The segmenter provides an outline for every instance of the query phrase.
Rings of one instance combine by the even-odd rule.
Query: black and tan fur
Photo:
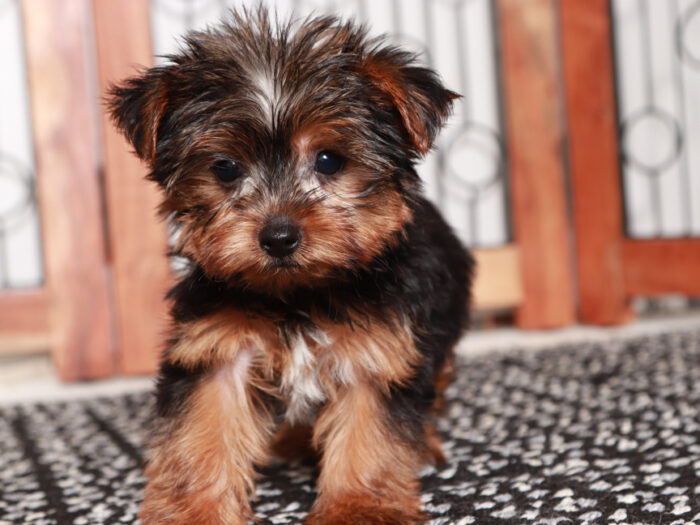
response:
[[[163,357],[158,388],[158,429],[152,439],[141,519],[143,524],[242,524],[253,517],[250,504],[256,466],[265,462],[274,447],[288,458],[297,452],[319,457],[318,499],[306,520],[306,524],[410,524],[423,522],[416,471],[426,460],[442,457],[432,417],[451,365],[451,352],[465,325],[473,262],[433,206],[424,199],[414,163],[430,149],[456,95],[443,87],[433,72],[418,65],[412,55],[367,36],[363,29],[327,16],[278,25],[261,9],[253,13],[233,13],[220,27],[188,35],[181,51],[166,65],[152,68],[114,88],[111,100],[112,116],[151,171],[149,177],[161,186],[164,197],[161,211],[179,231],[174,252],[190,264],[171,292],[173,337]],[[273,257],[261,248],[260,230],[279,216],[295,226],[299,243],[293,254]],[[322,150],[343,157],[342,169],[329,176],[319,172],[315,164]],[[223,159],[241,168],[235,180],[224,183],[212,174],[212,166]]]

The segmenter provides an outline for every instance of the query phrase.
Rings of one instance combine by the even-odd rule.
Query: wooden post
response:
[[[700,296],[700,238],[683,238],[681,239],[625,240],[622,247],[622,256],[625,273],[624,277],[625,291],[628,297],[638,295],[645,296],[679,293],[694,297]]]
[[[96,147],[98,143],[97,118],[94,93],[91,89],[90,54],[89,50],[90,4],[85,1],[57,2],[53,0],[25,0],[21,3],[26,44],[29,90],[37,168],[37,183],[45,261],[46,283],[50,299],[50,320],[54,361],[59,375],[64,380],[104,377],[112,374],[115,369],[111,328],[112,320]]]
[[[49,330],[48,309],[48,297],[45,289],[32,289],[30,290],[3,290],[0,294],[0,331],[3,335],[12,334],[47,334]]]
[[[498,0],[498,15],[500,20],[506,125],[510,170],[514,235],[519,249],[524,296],[524,301],[517,311],[517,322],[520,327],[533,329],[559,327],[575,322],[575,304],[564,164],[562,155],[563,129],[559,89],[558,39],[555,3],[551,0]]]
[[[486,248],[471,250],[476,261],[477,273],[472,292],[472,306],[475,310],[487,312],[516,307],[523,303],[523,296],[518,247],[513,243],[495,248]]]
[[[111,243],[110,247],[114,269],[120,340],[120,368],[126,374],[148,373],[155,370],[159,353],[162,349],[165,330],[166,309],[164,297],[168,287],[170,274],[166,255],[167,247],[165,227],[156,218],[156,210],[159,200],[155,185],[145,180],[146,170],[114,127],[103,107],[102,116],[105,186]],[[152,66],[149,7],[147,1],[94,0],[93,4],[98,62],[100,91],[103,96],[112,84],[138,73],[138,66]]]
[[[570,165],[572,184],[576,238],[580,318],[584,323],[599,324],[618,324],[630,319],[632,315],[626,301],[622,248],[623,238],[623,208],[618,150],[618,132],[616,111],[609,0],[561,0],[560,5],[562,44],[562,57],[569,131]]]

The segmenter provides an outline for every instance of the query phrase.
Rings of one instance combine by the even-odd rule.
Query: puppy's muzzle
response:
[[[286,216],[275,216],[270,219],[259,233],[258,238],[261,248],[272,257],[281,258],[291,255],[298,249],[301,239],[301,233],[299,229],[290,217]]]

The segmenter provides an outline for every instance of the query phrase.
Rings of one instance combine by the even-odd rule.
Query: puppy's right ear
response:
[[[167,104],[167,92],[163,78],[164,74],[164,68],[152,68],[142,75],[128,79],[121,84],[113,86],[110,90],[108,99],[109,109],[113,120],[133,146],[137,155],[151,165],[154,165],[158,135],[158,129]]]

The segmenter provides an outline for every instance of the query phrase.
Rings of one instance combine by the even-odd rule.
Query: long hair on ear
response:
[[[155,158],[159,124],[164,113],[167,102],[167,95],[163,76],[167,68],[157,67],[146,71],[141,75],[130,78],[118,85],[112,86],[108,94],[108,105],[111,116],[116,125],[124,134],[140,158],[153,165]]]
[[[431,148],[437,135],[451,111],[453,101],[461,96],[445,88],[435,72],[429,69],[417,65],[417,58],[414,54],[400,50],[391,46],[378,46],[367,53],[360,64],[361,72],[373,85],[389,98],[400,116],[403,127],[412,147],[421,155],[425,155]]]

